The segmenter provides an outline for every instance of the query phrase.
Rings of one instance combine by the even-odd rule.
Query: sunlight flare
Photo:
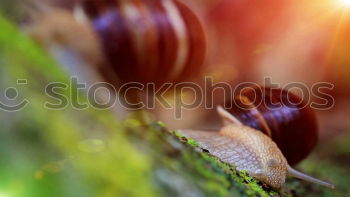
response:
[[[340,4],[344,5],[345,6],[350,6],[350,0],[338,0]]]

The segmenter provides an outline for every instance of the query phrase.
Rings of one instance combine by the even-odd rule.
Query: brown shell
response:
[[[267,135],[271,137],[281,150],[290,165],[294,165],[309,155],[315,145],[316,145],[318,137],[318,130],[315,115],[311,108],[301,98],[290,92],[280,89],[274,89],[266,87],[262,88],[257,87],[244,89],[241,95],[236,97],[233,99],[232,108],[226,109],[245,125],[249,126],[263,132]],[[229,106],[227,102],[225,106]]]
[[[150,82],[154,83],[158,86],[166,82],[180,82],[194,76],[200,72],[206,53],[206,39],[203,28],[195,14],[186,6],[176,0],[83,0],[82,7],[85,13],[91,21],[93,26],[100,37],[105,54],[109,64],[105,70],[117,76],[122,83],[133,82],[149,83]],[[114,82],[115,79],[108,78],[108,81]]]

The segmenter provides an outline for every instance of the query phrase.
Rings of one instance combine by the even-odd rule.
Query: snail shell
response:
[[[107,77],[110,72],[114,73],[122,83],[133,82],[147,83],[151,82],[157,85],[161,85],[166,82],[180,82],[193,76],[199,73],[205,58],[206,52],[206,38],[201,24],[198,18],[188,7],[176,0],[85,0],[78,5],[76,10],[79,10],[91,23],[98,35],[102,44],[104,52],[109,63],[106,69]],[[109,77],[109,81],[113,82],[116,79]]]
[[[323,185],[327,187],[334,188],[334,185],[324,182],[292,169],[289,165],[287,161],[275,142],[270,138],[261,132],[253,128],[244,125],[239,122],[235,118],[222,108],[219,106],[218,111],[223,118],[231,120],[231,124],[224,127],[218,132],[214,132],[191,130],[178,130],[181,134],[196,141],[202,149],[208,152],[212,155],[229,164],[233,164],[240,171],[244,170],[250,175],[267,184],[274,188],[280,188],[284,185],[287,174],[307,181]]]
[[[317,143],[318,136],[318,132],[315,114],[309,106],[299,97],[292,93],[285,90],[268,88],[254,87],[256,88],[248,88],[243,90],[240,96],[235,97],[233,107],[228,109],[228,110],[234,117],[245,125],[257,129],[272,138],[292,166],[307,157]]]

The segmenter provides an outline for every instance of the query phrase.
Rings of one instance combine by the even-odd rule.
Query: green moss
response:
[[[177,131],[173,131],[172,134],[180,141],[191,150],[185,154],[185,158],[188,162],[192,162],[192,164],[197,173],[198,173],[205,179],[211,181],[206,181],[203,186],[208,189],[210,193],[214,193],[218,196],[227,196],[230,192],[230,190],[240,191],[247,196],[261,196],[265,197],[279,194],[275,191],[270,190],[269,192],[265,191],[260,182],[255,179],[251,177],[244,171],[240,172],[237,171],[234,166],[228,164],[221,161],[217,158],[209,154],[210,153],[200,151],[200,152],[194,155],[193,151],[198,151],[199,144],[194,140],[190,138],[186,138]]]
[[[78,111],[69,106],[63,110],[50,110],[44,107],[45,102],[51,101],[49,97],[44,94],[45,86],[51,82],[57,82],[69,84],[69,77],[42,49],[20,32],[9,22],[4,18],[0,16],[0,77],[3,81],[2,86],[14,86],[17,79],[27,79],[28,85],[17,86],[21,98],[29,99],[30,103],[25,109],[9,117],[0,110],[1,122],[9,122],[9,126],[1,129],[0,144],[7,144],[0,150],[2,154],[11,153],[9,157],[1,165],[0,172],[10,171],[15,173],[2,173],[0,195],[2,190],[8,191],[10,197],[16,192],[16,196],[87,196],[157,196],[158,194],[152,182],[152,162],[150,158],[139,151],[136,147],[129,143],[123,135],[124,126],[118,122],[110,112],[97,111],[91,108],[83,111]],[[103,144],[103,148],[92,152],[81,148],[82,143],[96,140]],[[18,189],[10,189],[15,181],[20,187],[22,192],[17,194]],[[69,98],[69,88],[61,93]],[[28,135],[37,136],[28,143]],[[63,165],[58,166],[48,165],[57,162]],[[129,120],[129,124],[134,126],[135,121]]]
[[[174,131],[171,133],[179,139],[179,140],[187,142],[185,143],[189,145],[194,148],[200,147],[199,146],[198,142],[197,142],[194,140],[190,138],[187,138],[175,130],[176,131]],[[162,124],[158,126],[163,126],[161,127],[165,126]]]

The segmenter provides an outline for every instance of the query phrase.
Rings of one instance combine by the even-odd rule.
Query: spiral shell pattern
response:
[[[199,73],[203,64],[206,53],[206,37],[201,24],[198,18],[188,7],[176,0],[85,0],[80,5],[80,7],[86,17],[90,21],[101,41],[104,52],[109,64],[108,68],[108,72],[113,72],[119,79],[122,83],[129,82],[153,83],[160,85],[166,82],[179,82],[191,78]]]
[[[252,127],[264,133],[271,138],[279,147],[291,166],[299,162],[309,155],[317,142],[318,136],[318,131],[316,117],[311,108],[298,96],[288,91],[281,89],[275,89],[267,87],[255,87],[244,90],[240,96],[236,96],[233,100],[234,103],[232,108],[227,110],[245,125]]]

